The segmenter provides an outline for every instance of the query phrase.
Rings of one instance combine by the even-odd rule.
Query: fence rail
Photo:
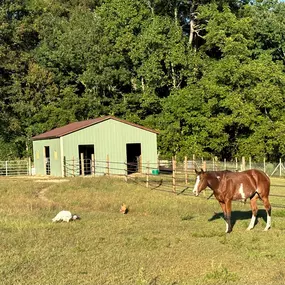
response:
[[[113,161],[107,156],[106,160],[85,159],[81,158],[81,159],[64,160],[64,176],[68,176],[103,175],[111,175],[132,176],[132,174],[142,174],[151,176],[166,175],[173,175],[173,173],[183,178],[186,184],[187,182],[187,177],[193,175],[195,169],[203,168],[205,170],[223,170],[240,171],[253,168],[262,170],[270,176],[273,177],[285,177],[285,166],[281,159],[277,162],[268,162],[264,160],[263,162],[254,162],[249,158],[236,159],[233,161],[226,161],[228,160],[219,161],[214,158],[211,160],[195,159],[189,160],[186,156],[183,161],[178,161],[174,156],[172,160],[159,160],[152,162],[142,163],[142,157],[139,157],[137,161],[123,162]],[[34,173],[30,159],[24,160],[0,161],[0,176],[33,175]],[[50,165],[51,164],[47,163],[47,173],[51,173]]]
[[[8,176],[27,175],[31,175],[31,165],[30,160],[15,160],[11,161],[0,161],[0,176]]]
[[[145,174],[149,173],[154,175],[161,174],[172,174],[174,171],[178,173],[184,173],[185,178],[190,174],[194,174],[195,170],[201,168],[208,171],[215,170],[222,170],[241,171],[254,168],[261,170],[270,176],[274,176],[285,177],[285,168],[284,164],[280,159],[279,163],[272,163],[264,161],[262,162],[253,162],[249,159],[242,158],[241,160],[229,161],[225,160],[223,161],[219,161],[215,159],[211,160],[196,159],[190,160],[185,157],[184,161],[177,161],[175,157],[171,160],[158,160],[155,162],[142,163],[142,159],[140,156],[137,161],[129,162],[119,162],[111,161],[108,155],[106,160],[85,159],[81,158],[81,159],[64,160],[64,176],[107,175],[130,175],[134,173],[138,173]]]

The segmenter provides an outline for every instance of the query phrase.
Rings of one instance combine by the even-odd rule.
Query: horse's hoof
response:
[[[253,229],[252,227],[249,227],[245,230],[249,231]]]
[[[265,228],[264,231],[267,231],[271,228],[269,227],[267,228]]]

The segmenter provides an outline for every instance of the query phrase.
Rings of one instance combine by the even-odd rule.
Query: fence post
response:
[[[172,158],[172,177],[173,191],[175,194],[176,190],[176,156],[175,156],[173,157]]]
[[[5,168],[6,172],[5,170],[6,176],[8,176],[8,161],[5,161]]]
[[[160,163],[159,156],[157,156],[157,169],[161,168],[160,167]]]
[[[64,169],[63,173],[63,177],[67,177],[67,171],[66,167],[67,169],[66,162],[66,158],[64,155],[63,160],[63,171]]]
[[[140,154],[139,159],[138,172],[140,173],[144,172],[142,170],[142,154],[141,156]]]
[[[84,176],[85,175],[84,162],[84,157],[83,153],[80,154],[80,158],[81,162],[80,160],[81,166],[81,175]]]
[[[91,172],[93,175],[94,177],[95,175],[95,161],[94,154],[92,154],[91,157]]]
[[[249,169],[252,169],[252,165],[251,156],[249,158]]]
[[[147,163],[146,179],[146,187],[149,188],[149,160]]]
[[[266,160],[265,156],[263,160],[264,166],[264,171],[266,174]]]
[[[72,160],[72,176],[75,177],[75,159],[73,155]]]
[[[227,162],[225,158],[224,161],[224,170],[227,170]]]
[[[128,164],[126,160],[124,164],[125,164],[125,182],[129,181],[128,180]]]
[[[207,171],[207,162],[205,161],[203,161],[203,164],[202,169],[205,171]]]
[[[193,173],[195,173],[195,171],[197,167],[196,168],[195,154],[193,154],[192,161],[193,169]]]
[[[31,163],[31,159],[29,156],[28,161],[28,173],[26,174],[31,175],[32,175]]]
[[[279,164],[279,175],[281,178],[282,174],[282,161],[280,157]]]
[[[242,166],[241,171],[244,171],[245,169],[245,158],[243,155],[242,160]]]
[[[187,156],[185,156],[184,163],[185,178],[185,183],[187,186],[188,182],[188,175],[187,171],[188,167],[188,162],[187,164],[188,161]]]
[[[107,174],[109,177],[110,173],[110,165],[109,154],[107,154]]]

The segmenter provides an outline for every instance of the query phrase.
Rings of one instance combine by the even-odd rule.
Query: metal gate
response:
[[[26,175],[30,175],[30,164],[28,160],[15,160],[11,161],[0,161],[0,176],[9,176]]]

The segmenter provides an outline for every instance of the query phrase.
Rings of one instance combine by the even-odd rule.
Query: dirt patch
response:
[[[47,192],[53,185],[51,185],[41,190],[38,194],[38,198],[42,200],[43,201],[50,203],[54,203],[53,201],[49,199],[45,196]],[[39,183],[62,183],[70,181],[67,179],[39,179],[34,181],[34,182]]]
[[[53,201],[49,199],[45,196],[46,192],[48,191],[51,186],[48,187],[43,189],[38,193],[38,198],[42,200],[43,201],[50,203],[53,203]]]
[[[38,179],[40,180],[36,180],[33,182],[46,183],[58,183],[69,182],[69,180],[67,179],[46,179],[48,180],[42,179]]]

